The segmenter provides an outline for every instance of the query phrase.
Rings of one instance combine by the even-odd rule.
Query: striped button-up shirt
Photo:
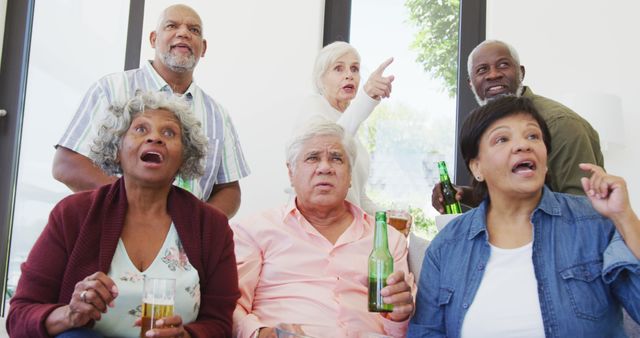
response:
[[[208,139],[209,144],[206,155],[205,172],[203,176],[197,179],[187,181],[177,178],[175,184],[190,191],[200,199],[207,200],[211,194],[214,184],[234,182],[248,175],[250,171],[243,154],[237,134],[230,118],[223,108],[218,104],[198,86],[193,81],[184,94],[191,105],[193,113],[198,117],[202,124],[202,129]],[[137,90],[148,91],[163,91],[172,94],[172,89],[160,75],[153,69],[151,62],[147,62],[141,68],[107,75],[95,83],[87,92],[65,133],[58,144],[88,157],[92,143],[96,135],[96,127],[102,120],[107,112],[110,105],[124,103],[134,96]]]

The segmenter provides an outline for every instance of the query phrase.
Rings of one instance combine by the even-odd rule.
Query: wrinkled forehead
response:
[[[315,136],[306,141],[302,146],[301,153],[304,154],[315,152],[325,152],[345,154],[345,149],[340,139],[338,136],[318,135],[320,136]]]
[[[191,8],[187,6],[181,5],[176,5],[168,8],[163,11],[159,18],[158,25],[159,26],[169,21],[174,22],[187,23],[185,24],[202,26],[202,22],[200,16]]]
[[[333,66],[340,63],[341,64],[349,65],[358,64],[360,63],[360,59],[358,55],[352,51],[349,50],[342,54],[334,58],[329,60],[328,64],[326,64],[327,68],[325,71],[325,73],[329,71],[332,67]]]
[[[137,113],[136,115],[132,116],[132,121],[135,121],[137,119],[142,119],[149,120],[151,119],[159,121],[174,123],[178,125],[181,125],[180,119],[178,117],[174,112],[168,109],[162,108],[158,108],[156,109],[146,109],[141,112]]]
[[[502,44],[498,43],[492,43],[483,46],[478,49],[474,54],[472,60],[472,66],[474,67],[480,64],[491,63],[501,59],[507,59],[512,61],[515,61],[508,47]]]

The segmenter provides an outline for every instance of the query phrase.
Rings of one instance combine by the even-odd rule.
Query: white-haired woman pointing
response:
[[[386,76],[382,74],[394,59],[390,58],[382,63],[370,76],[363,88],[359,91],[361,77],[360,70],[361,57],[353,46],[346,42],[338,41],[325,46],[319,53],[316,59],[313,74],[314,85],[317,94],[308,100],[300,112],[294,128],[294,134],[304,126],[315,120],[322,119],[337,123],[343,127],[348,134],[355,135],[359,126],[371,113],[380,102],[381,98],[388,98],[392,90],[393,75]],[[351,186],[347,196],[347,200],[357,205],[370,214],[374,213],[377,208],[364,192],[369,173],[369,154],[362,144],[356,139],[357,147],[357,153],[354,165]]]

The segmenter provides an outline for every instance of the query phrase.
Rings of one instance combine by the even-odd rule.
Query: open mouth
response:
[[[513,167],[511,172],[516,173],[527,171],[532,171],[536,170],[536,164],[532,161],[524,161],[516,163]]]
[[[154,152],[144,152],[140,158],[143,162],[148,163],[154,163],[158,164],[163,162],[163,157],[160,153]]]
[[[352,84],[348,84],[342,87],[342,88],[346,90],[353,91],[355,89],[355,85]]]
[[[190,46],[185,44],[176,44],[172,46],[171,45],[171,49],[177,49],[175,48],[181,49],[185,49],[192,53],[194,53],[193,52]]]
[[[487,88],[485,91],[488,96],[491,96],[501,94],[507,91],[508,89],[508,87],[504,85],[495,85]]]

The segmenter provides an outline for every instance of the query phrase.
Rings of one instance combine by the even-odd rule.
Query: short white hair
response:
[[[316,89],[319,94],[324,94],[324,87],[322,79],[328,68],[340,58],[350,52],[356,55],[359,63],[361,59],[359,54],[355,48],[347,42],[341,41],[336,41],[322,48],[316,58],[312,77]]]
[[[288,166],[294,173],[297,160],[301,154],[304,144],[310,140],[317,137],[326,136],[337,137],[345,150],[349,165],[349,172],[351,173],[356,156],[356,145],[352,136],[345,132],[344,128],[337,124],[322,118],[311,119],[309,124],[302,128],[287,144],[285,152],[286,160]]]
[[[511,45],[503,41],[499,40],[485,40],[474,48],[471,52],[468,57],[467,66],[469,80],[472,78],[473,58],[476,52],[481,48],[487,45],[494,44],[498,44],[503,46],[507,48],[513,60],[514,60],[519,72],[520,63],[520,59],[518,54],[515,48]]]

